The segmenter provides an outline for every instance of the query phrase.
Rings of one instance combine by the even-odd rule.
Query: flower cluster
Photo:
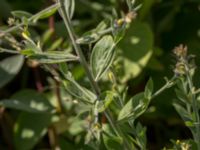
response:
[[[175,55],[177,60],[174,70],[175,75],[180,76],[180,75],[184,75],[189,72],[194,68],[194,63],[191,61],[193,57],[192,55],[188,55],[187,50],[188,52],[188,50],[187,46],[185,46],[182,44],[180,44],[180,45],[174,48],[173,52]]]

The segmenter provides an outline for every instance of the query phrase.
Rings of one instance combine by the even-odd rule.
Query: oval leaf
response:
[[[122,52],[123,60],[123,64],[121,70],[124,72],[122,80],[125,82],[131,78],[135,78],[136,77],[140,74],[142,70],[147,64],[153,53],[153,34],[149,25],[144,23],[138,22],[134,22],[127,31],[127,33],[123,39],[120,43],[119,46]]]
[[[15,145],[17,150],[31,150],[37,143],[45,134],[47,132],[47,128],[51,121],[52,116],[49,114],[36,114],[28,113],[22,112],[24,113],[21,113],[17,120],[15,124],[14,131],[14,137]]]
[[[0,62],[0,88],[7,84],[10,81],[15,77],[20,70],[22,66],[24,61],[24,57],[20,55],[15,55],[17,56],[13,56],[5,59]]]
[[[93,75],[96,81],[105,73],[112,63],[114,56],[114,48],[115,44],[113,39],[112,36],[108,35],[102,37],[95,45],[92,52],[90,60],[91,67]]]
[[[128,101],[124,107],[123,107],[118,116],[118,121],[126,121],[130,119],[136,120],[135,119],[137,118],[145,112],[149,104],[150,100],[150,99],[145,98],[143,91],[142,93],[137,94]]]
[[[3,106],[7,108],[10,108],[19,110],[34,113],[40,113],[49,112],[49,113],[53,111],[54,110],[50,103],[44,96],[37,92],[33,90],[24,90],[15,94],[12,98],[8,100],[4,100],[0,101],[0,106]]]
[[[67,74],[66,76],[65,74],[65,79],[67,80],[63,81],[63,82],[65,89],[72,95],[85,103],[90,103],[88,104],[94,103],[97,98],[96,99],[96,95],[89,90],[84,87],[83,87],[76,82],[71,75],[72,74]]]

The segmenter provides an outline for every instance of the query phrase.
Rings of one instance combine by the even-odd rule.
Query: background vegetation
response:
[[[188,46],[189,53],[196,55],[197,72],[194,78],[194,82],[195,86],[200,87],[200,78],[199,74],[200,58],[200,0],[136,0],[137,5],[142,4],[142,7],[138,10],[136,19],[132,22],[127,30],[125,35],[116,48],[119,52],[117,55],[118,59],[114,62],[114,66],[118,79],[123,86],[128,86],[128,98],[139,92],[143,91],[150,76],[154,82],[154,89],[158,89],[165,84],[164,77],[169,77],[173,76],[173,72],[176,61],[175,57],[172,52],[175,46],[182,43]],[[69,147],[79,146],[85,134],[81,127],[81,120],[74,121],[79,108],[76,101],[68,102],[69,96],[66,96],[62,89],[59,89],[59,82],[53,78],[49,72],[48,68],[38,66],[37,63],[31,62],[18,57],[14,61],[10,60],[0,64],[0,100],[26,96],[30,98],[37,97],[39,92],[43,93],[44,97],[38,96],[41,98],[48,98],[53,101],[50,103],[55,103],[56,96],[60,91],[61,99],[67,101],[64,107],[70,117],[67,120],[64,118],[59,122],[49,126],[48,133],[43,136],[36,145],[34,144],[35,149],[50,148],[54,143],[54,139],[50,138],[54,134],[54,130],[60,134],[58,141],[57,141],[62,148]],[[173,143],[171,140],[182,140],[191,139],[192,135],[189,129],[185,125],[175,110],[172,104],[175,98],[175,93],[173,87],[152,100],[149,107],[145,113],[137,119],[142,123],[142,125],[147,127],[147,148],[152,150],[161,149],[164,147],[172,147]],[[95,28],[102,20],[106,20],[110,21],[112,17],[120,18],[121,14],[125,14],[129,11],[125,0],[76,0],[76,4],[73,19],[73,23],[76,34],[80,37],[87,31]],[[27,126],[36,124],[41,127],[38,131],[43,129],[42,127],[49,123],[48,116],[41,116],[40,120],[37,116],[27,117],[18,110],[6,109],[0,107],[0,149],[14,149],[14,143],[15,136],[21,132],[15,132],[18,125]],[[65,42],[68,36],[63,22],[58,13],[48,18],[40,21],[29,28],[31,35],[34,39],[42,39],[42,47],[47,50],[52,50],[66,48],[68,43]],[[42,0],[38,1],[34,0],[0,0],[0,21],[1,29],[4,29],[9,17],[11,17],[11,11],[16,10],[22,10],[34,14],[52,4],[54,2]],[[83,68],[77,63],[68,66],[77,81],[88,88],[88,83],[85,79],[85,74]],[[19,65],[13,73],[9,74],[9,80],[7,76],[1,69],[8,61],[12,65]],[[85,45],[81,45],[87,59],[92,51],[88,51],[89,47]],[[109,81],[105,78],[100,87],[110,88]],[[11,55],[6,53],[0,53],[1,61]],[[0,45],[7,47],[5,41],[0,39]],[[18,141],[18,149],[22,145],[25,143]],[[52,105],[49,105],[47,109],[51,110]],[[31,139],[35,142],[36,143],[37,139]],[[67,127],[63,127],[64,123]],[[10,81],[8,84],[6,80]]]

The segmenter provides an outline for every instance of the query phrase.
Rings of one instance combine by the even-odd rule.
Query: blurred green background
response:
[[[136,4],[142,4],[142,7],[138,11],[137,19],[130,26],[124,39],[120,43],[118,47],[122,52],[127,62],[126,66],[123,66],[124,72],[125,75],[119,76],[129,87],[128,94],[131,96],[140,91],[142,91],[146,82],[151,75],[155,84],[155,89],[157,89],[165,83],[164,78],[165,76],[169,78],[173,75],[173,67],[175,63],[175,58],[172,53],[172,49],[181,43],[188,46],[189,53],[196,55],[196,60],[197,72],[195,78],[195,85],[200,87],[200,78],[199,74],[200,58],[200,0],[136,0]],[[151,105],[147,112],[139,118],[143,125],[147,126],[148,148],[153,150],[160,149],[171,144],[170,139],[187,139],[191,138],[191,134],[175,111],[172,105],[175,95],[173,89],[170,89],[162,94],[151,102]],[[125,0],[76,0],[76,8],[74,18],[74,24],[77,35],[81,36],[86,31],[95,27],[103,19],[109,19],[113,16],[118,17],[122,12],[127,13],[127,8]],[[52,4],[51,0],[0,0],[0,26],[5,25],[9,16],[11,11],[16,10],[22,10],[27,11],[33,14]],[[21,88],[35,88],[33,82],[30,77],[31,73],[30,68],[24,67],[16,78],[4,88],[0,89],[0,98],[8,97]],[[55,32],[56,36],[66,37],[65,27],[58,15],[55,15]],[[48,26],[50,20],[45,20],[40,22],[35,32],[40,35]],[[80,79],[84,75],[77,66],[77,78]],[[141,38],[141,45],[136,45],[133,43],[138,41],[136,35]],[[0,144],[5,144],[3,138],[0,134]],[[1,59],[6,56],[0,55]],[[141,63],[142,64],[138,66],[137,63]],[[45,72],[42,77],[45,78]],[[43,70],[39,70],[42,74]],[[25,79],[25,74],[28,74]]]

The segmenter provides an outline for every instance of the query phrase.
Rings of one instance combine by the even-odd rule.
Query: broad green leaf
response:
[[[151,99],[151,98],[153,91],[153,80],[150,78],[147,83],[145,87],[145,93],[144,91],[145,98],[150,99]]]
[[[124,107],[123,107],[118,116],[118,121],[126,121],[130,119],[134,120],[144,113],[146,110],[150,102],[150,99],[145,98],[143,91],[142,93],[137,94],[128,101]]]
[[[51,16],[57,11],[60,6],[59,3],[57,3],[41,11],[35,15],[31,17],[31,20],[33,20],[33,22],[37,22],[37,20],[42,19],[43,19],[47,18]]]
[[[14,138],[15,146],[17,150],[30,150],[39,142],[42,137],[46,134],[48,126],[50,125],[52,118],[53,117],[49,114],[40,114],[26,113],[24,112],[20,114],[15,124],[14,129]]]
[[[58,63],[70,61],[74,61],[77,60],[77,57],[73,55],[68,52],[60,51],[52,51],[50,52],[46,52],[31,54],[33,55],[28,56],[28,58],[38,61],[40,63],[47,63],[45,64],[54,63]]]
[[[153,53],[153,34],[148,24],[137,22],[132,23],[128,29],[127,28],[126,34],[119,44],[119,46],[122,52],[122,60],[121,72],[125,72],[123,74],[122,81],[125,82],[131,78],[135,78],[136,77],[140,74],[143,69],[147,64]]]
[[[106,29],[107,25],[105,21],[101,21],[103,22],[100,22],[98,26],[94,29],[85,33],[84,33],[82,37],[76,40],[77,43],[80,44],[91,44],[97,41],[102,35],[102,34]]]
[[[22,66],[24,61],[24,57],[20,55],[14,55],[16,56],[12,56],[5,59],[1,61],[0,62],[0,88],[2,88],[4,86],[9,82],[17,75],[20,70]]]
[[[1,100],[0,102],[0,106],[7,107],[5,108],[10,108],[19,110],[34,113],[40,113],[49,112],[49,113],[53,111],[54,110],[49,101],[41,94],[33,90],[23,90],[13,95],[10,99],[6,100]]]
[[[21,18],[24,17],[29,18],[33,15],[31,14],[30,13],[25,11],[18,10],[16,11],[12,11],[11,14],[15,17]]]
[[[95,44],[95,45],[92,51],[91,57],[90,60],[91,67],[93,75],[96,81],[98,81],[102,76],[108,69],[112,63],[114,58],[115,51],[114,50],[115,44],[113,40],[112,36],[108,35],[104,36]]]
[[[68,75],[64,75],[66,80],[63,81],[64,86],[65,88],[69,93],[70,94],[82,101],[82,102],[87,103],[94,103],[97,98],[96,99],[96,95],[87,89],[78,84],[73,78],[70,74],[66,74]]]
[[[105,111],[106,108],[109,107],[109,106],[114,99],[115,97],[115,93],[111,91],[108,91],[104,93],[100,96],[101,101],[99,101],[98,110],[98,112],[102,112]]]

